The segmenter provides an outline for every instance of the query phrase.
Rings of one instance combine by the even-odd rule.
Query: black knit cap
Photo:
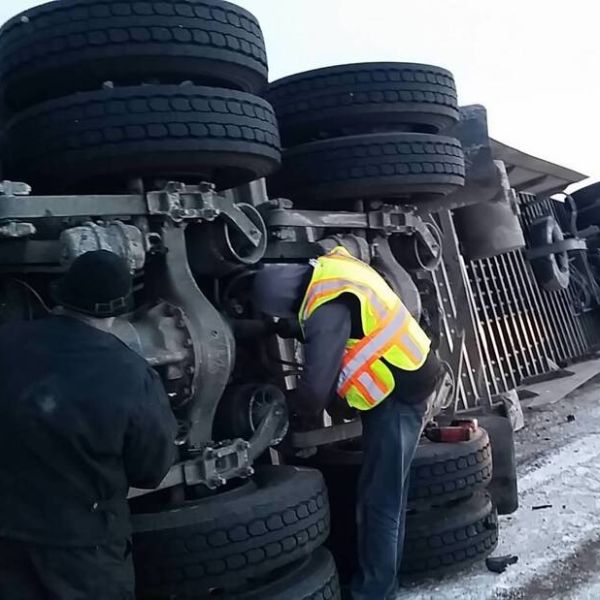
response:
[[[56,286],[54,292],[54,299],[61,305],[67,309],[97,317],[109,317],[121,315],[131,310],[133,305],[132,288],[132,277],[124,259],[109,251],[103,250],[84,253],[73,262],[65,276]]]

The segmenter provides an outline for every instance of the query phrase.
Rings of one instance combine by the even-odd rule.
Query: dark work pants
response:
[[[395,393],[373,410],[362,412],[364,458],[357,491],[358,558],[359,568],[352,585],[352,600],[387,600],[393,598],[397,590],[397,574],[401,563],[405,529],[405,513],[407,501],[410,468],[422,431],[427,404],[427,400],[420,404],[412,405],[402,403]]]
[[[103,546],[84,548],[58,548],[0,539],[0,599],[5,600],[134,600],[134,576],[130,542],[118,542]]]

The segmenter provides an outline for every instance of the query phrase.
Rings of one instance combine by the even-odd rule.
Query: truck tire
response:
[[[600,182],[596,182],[571,193],[571,195],[579,209],[587,208],[596,202],[600,197]]]
[[[410,471],[409,508],[423,510],[433,506],[441,506],[457,499],[467,497],[479,490],[486,488],[492,480],[492,450],[487,432],[481,427],[469,441],[456,443],[434,443],[423,438],[417,449]],[[355,486],[362,461],[362,451],[358,449],[350,450],[341,445],[323,446],[311,465],[323,470],[326,475],[326,480],[338,478],[338,484],[344,487]],[[334,485],[330,483],[330,494],[334,495]]]
[[[435,444],[425,441],[418,446],[411,470],[411,480],[409,490],[409,509],[427,511],[433,506],[443,506],[482,490],[489,484],[491,477],[491,467],[490,442],[485,431],[481,430],[470,442],[451,444]],[[355,510],[357,499],[357,484],[362,462],[362,452],[358,446],[343,443],[320,448],[317,456],[310,460],[309,465],[321,469],[328,487],[331,507],[331,533],[328,544],[335,556],[343,579],[350,578],[357,567],[356,558],[357,536]]]
[[[488,434],[484,429],[480,428],[469,441],[456,443],[435,443],[425,440],[420,444],[411,467],[411,476],[409,492],[409,507],[418,510],[433,506],[442,506],[454,500],[466,497],[488,486],[492,479],[492,451]]]
[[[460,568],[486,557],[496,548],[498,540],[498,522],[497,513],[489,495],[485,492],[476,492],[471,498],[462,501],[451,507],[438,508],[430,511],[416,513],[407,517],[406,534],[403,557],[400,571],[402,575],[416,576],[423,575],[427,576]]]
[[[138,591],[145,598],[162,598],[180,594],[185,597],[193,597],[215,588],[227,588],[242,585],[250,578],[257,578],[306,557],[323,544],[329,534],[329,509],[327,492],[323,478],[317,470],[285,466],[281,467],[259,467],[252,482],[239,489],[219,494],[160,513],[150,514],[137,514],[132,517],[134,532],[134,558]]]
[[[105,81],[112,81],[117,85],[133,85],[153,81],[178,84],[188,80],[200,85],[208,85],[258,93],[267,85],[267,61],[263,36],[257,20],[248,11],[222,0],[122,0],[116,2],[101,0],[58,0],[23,12],[7,22],[0,31],[0,82],[5,102],[12,110],[17,111],[42,101],[84,91],[98,90]]]
[[[507,417],[497,416],[480,416],[477,421],[488,431],[491,444],[492,459],[494,467],[492,480],[487,488],[500,515],[508,515],[514,513],[519,507],[518,484],[514,440],[514,432],[510,421]]]
[[[550,292],[563,290],[568,288],[570,281],[569,261],[567,251],[556,254],[552,254],[531,260],[531,265],[537,280],[541,287]],[[537,248],[564,241],[564,235],[556,220],[552,217],[543,217],[531,223],[529,234],[531,248]]]
[[[79,191],[122,192],[126,180],[137,177],[172,180],[212,181],[220,189],[234,187],[271,173],[280,163],[280,146],[277,123],[271,106],[261,98],[245,93],[216,88],[189,86],[158,86],[154,85],[88,92],[46,102],[22,113],[8,123],[5,132],[5,175],[16,180],[26,181],[44,192]]]
[[[330,552],[324,548],[320,548],[312,555],[276,573],[272,581],[258,586],[254,585],[251,591],[245,592],[240,590],[233,594],[222,596],[213,592],[207,599],[214,600],[335,600],[341,599],[339,582],[335,562]]]
[[[435,135],[400,133],[382,133],[378,134],[359,135],[314,142],[285,151],[282,169],[270,180],[269,187],[272,195],[289,198],[299,204],[316,205],[334,201],[352,201],[356,199],[403,199],[415,195],[410,201],[416,201],[419,195],[427,197],[445,195],[464,184],[465,168],[462,149],[459,140]]]
[[[438,133],[457,122],[459,117],[456,87],[451,73],[444,69],[428,65],[389,62],[343,65],[309,71],[284,78],[272,83],[269,88],[268,97],[276,111],[282,132],[282,139],[285,147],[320,139],[384,129],[430,133]]]

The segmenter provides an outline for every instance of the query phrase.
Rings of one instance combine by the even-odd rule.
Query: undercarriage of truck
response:
[[[497,514],[514,512],[517,502],[512,432],[519,422],[518,387],[590,352],[596,338],[591,318],[600,302],[593,231],[579,235],[576,201],[550,197],[584,176],[521,154],[490,139],[483,106],[459,107],[453,76],[443,68],[407,63],[371,63],[333,67],[293,76],[268,85],[266,59],[260,26],[249,12],[221,0],[125,1],[59,0],[16,16],[0,32],[0,88],[5,109],[2,153],[4,181],[0,184],[0,321],[37,319],[54,310],[51,287],[79,255],[102,248],[125,258],[135,279],[135,311],[105,321],[102,326],[144,357],[161,376],[179,424],[178,459],[157,491],[130,490],[139,598],[232,598],[265,600],[339,597],[339,584],[328,541],[344,578],[355,568],[354,495],[361,458],[360,415],[333,407],[308,423],[291,416],[285,399],[303,372],[302,341],[295,326],[256,314],[249,299],[253,275],[266,263],[306,263],[340,246],[381,274],[425,330],[446,371],[436,399],[436,420],[427,430],[413,463],[403,575],[418,575],[464,565],[489,555],[498,541]]]

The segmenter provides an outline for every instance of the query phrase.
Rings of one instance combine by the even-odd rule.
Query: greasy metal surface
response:
[[[5,239],[15,239],[26,238],[35,235],[37,232],[36,226],[31,223],[11,221],[0,225],[0,238]]]
[[[250,204],[256,207],[267,202],[268,202],[268,197],[265,178],[262,178],[236,188],[222,192],[222,195],[231,196],[236,203],[245,203]]]
[[[419,233],[426,242],[433,242],[430,233],[424,225],[421,218],[411,212],[406,208],[378,203],[376,208],[367,212],[331,212],[307,210],[295,210],[289,201],[275,201],[261,208],[269,228],[292,227],[304,227],[346,229],[359,229],[380,230],[386,233]]]
[[[203,485],[210,489],[217,489],[233,479],[251,477],[254,473],[253,462],[263,454],[280,432],[287,426],[287,412],[279,405],[274,404],[268,409],[249,441],[241,438],[203,445],[195,452],[196,456],[182,463],[178,463],[172,467],[157,489],[163,490],[182,484],[190,486]],[[128,495],[129,499],[151,493],[156,490],[144,490],[131,488]]]
[[[194,350],[190,347],[186,347],[185,342],[190,333],[185,329],[183,312],[165,303],[161,304],[140,312],[111,319],[99,320],[96,326],[114,335],[140,355],[144,357],[151,366],[156,367],[171,365],[177,365],[180,377],[184,378],[185,366],[194,363]]]
[[[125,217],[146,215],[148,211],[144,197],[140,195],[117,195],[113,196],[97,195],[83,195],[79,196],[0,196],[0,219],[7,220],[17,219],[22,220],[62,217]]]
[[[144,236],[141,230],[134,226],[125,224],[120,221],[114,221],[100,225],[92,222],[88,222],[78,227],[69,228],[63,231],[60,236],[61,250],[61,262],[66,265],[87,252],[98,250],[108,250],[121,257],[126,261],[131,272],[143,269],[145,262],[145,245]]]
[[[128,499],[139,497],[157,490],[164,490],[180,485],[194,486],[201,485],[213,490],[225,485],[229,480],[240,477],[247,478],[254,474],[251,458],[249,456],[249,443],[241,439],[237,439],[203,447],[197,453],[196,457],[187,461],[174,465],[155,490],[147,490],[131,488],[128,494]]]
[[[189,224],[186,237],[188,248],[188,254],[192,270],[198,275],[222,277],[240,269],[242,265],[253,265],[259,262],[265,255],[267,244],[267,229],[262,217],[256,208],[250,204],[236,204],[236,211],[242,213],[247,220],[252,223],[252,231],[260,234],[251,241],[227,219],[219,219],[214,222]]]
[[[146,198],[150,215],[166,215],[174,222],[181,222],[188,220],[213,221],[219,217],[225,219],[230,226],[236,229],[253,247],[258,247],[263,241],[262,233],[245,211],[236,205],[232,196],[218,194],[211,183],[202,183],[197,186],[190,186],[177,182],[169,182],[163,190],[148,192]]]
[[[277,208],[268,208],[264,212],[265,219],[269,227],[317,227],[343,229],[366,229],[368,226],[368,215],[363,213],[345,212],[305,211],[301,210]]]
[[[229,379],[235,359],[235,344],[230,327],[213,305],[200,290],[193,277],[188,261],[185,238],[185,227],[166,221],[161,230],[163,241],[168,250],[161,262],[161,268],[157,269],[154,283],[157,291],[171,303],[182,308],[187,322],[186,326],[192,337],[186,342],[194,347],[195,361],[193,366],[195,375],[190,401],[183,411],[189,427],[189,441],[196,446],[211,439],[213,421],[217,406]]]

